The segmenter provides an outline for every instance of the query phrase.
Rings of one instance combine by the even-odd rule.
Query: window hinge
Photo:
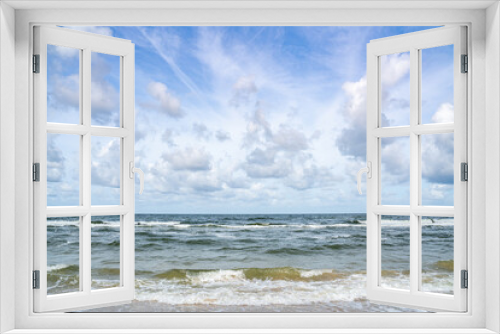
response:
[[[468,164],[466,163],[461,163],[461,181],[468,181]]]
[[[461,270],[461,288],[463,289],[467,289],[468,287],[468,271],[466,270]]]
[[[40,55],[36,54],[34,54],[33,57],[33,73],[40,73]]]
[[[461,73],[468,73],[468,56],[464,54],[462,55],[461,56]]]
[[[34,163],[33,166],[33,176],[32,180],[35,182],[39,182],[40,180],[40,164],[38,163]]]
[[[33,283],[32,285],[33,289],[40,289],[40,271],[38,270],[34,270],[32,276]]]

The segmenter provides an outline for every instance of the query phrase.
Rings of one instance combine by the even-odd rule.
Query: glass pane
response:
[[[48,134],[47,135],[47,206],[76,206],[80,205],[80,186],[79,182],[80,178],[80,136],[76,135],[60,134]]]
[[[454,133],[448,134],[434,134],[421,136],[422,182],[422,205],[443,206],[454,206]]]
[[[61,46],[47,45],[47,122],[79,124],[80,122],[80,50]]]
[[[92,52],[91,59],[91,125],[120,127],[120,57],[100,53]]]
[[[80,290],[79,270],[80,258],[80,235],[79,231],[80,225],[80,217],[65,217],[63,218],[47,218],[47,294],[50,295],[71,292],[76,292]]]
[[[410,142],[409,137],[393,137],[391,138],[381,138],[381,176],[380,180],[381,194],[381,203],[384,205],[410,205],[410,183],[409,179],[410,163]]]
[[[390,126],[404,126],[410,124],[410,52],[401,53],[386,55],[380,57],[381,93],[381,126],[385,127]]]
[[[453,123],[454,119],[454,61],[453,56],[454,50],[453,45],[424,49],[421,50],[421,66],[422,70],[421,79],[421,120],[422,124],[433,123]]]
[[[92,155],[91,176],[92,187],[91,194],[92,196],[91,205],[120,205],[120,180],[121,176],[120,167],[121,138],[99,137],[93,136],[91,143],[92,148],[91,151]]]
[[[422,280],[421,291],[449,294],[453,294],[454,264],[454,219],[447,217],[421,217],[422,233]]]
[[[380,286],[385,288],[410,289],[410,281],[409,277],[410,271],[410,229],[409,216],[381,216],[381,279]]]
[[[92,289],[100,289],[120,286],[120,232],[121,216],[93,216],[91,224],[91,263],[92,285]]]

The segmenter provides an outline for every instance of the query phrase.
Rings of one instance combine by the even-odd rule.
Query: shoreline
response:
[[[326,303],[318,303],[303,305],[290,305],[274,304],[262,306],[240,305],[191,304],[177,305],[167,304],[152,300],[148,301],[133,300],[131,303],[87,310],[79,311],[77,313],[113,313],[117,312],[124,313],[400,313],[405,312],[409,313],[424,312],[428,311],[418,310],[372,303],[364,298],[360,298],[353,301],[341,301]]]

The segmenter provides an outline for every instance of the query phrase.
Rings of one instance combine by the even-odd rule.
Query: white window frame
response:
[[[73,4],[47,1],[27,2],[8,1],[1,4],[0,29],[0,65],[3,72],[0,84],[1,103],[0,148],[0,181],[8,180],[9,172],[15,172],[15,184],[9,182],[2,184],[0,203],[2,211],[0,262],[0,318],[2,331],[14,329],[13,333],[35,333],[39,329],[49,329],[53,332],[69,333],[84,328],[93,333],[99,333],[109,329],[130,333],[144,333],[146,329],[166,329],[160,332],[180,332],[179,328],[193,329],[185,332],[238,332],[237,328],[254,328],[243,332],[307,332],[326,333],[355,332],[414,333],[410,328],[419,328],[421,333],[488,333],[500,331],[500,296],[499,225],[500,178],[498,171],[500,160],[499,144],[500,70],[500,15],[497,2],[445,1],[426,2],[398,1],[398,9],[387,9],[396,5],[381,1],[371,1],[369,7],[363,2],[320,3],[303,1],[253,3],[242,9],[243,3],[231,5],[237,8],[219,9],[229,5],[214,1],[200,3],[182,4],[185,9],[175,9],[176,2],[164,2],[171,8],[138,10],[134,9],[101,10],[95,7],[118,6],[112,2],[81,1]],[[88,25],[320,25],[431,25],[464,24],[469,28],[469,53],[470,60],[468,122],[470,162],[468,218],[471,223],[468,230],[469,264],[468,313],[406,314],[141,314],[33,314],[33,293],[31,289],[33,207],[30,174],[32,152],[32,77],[30,70],[32,47],[32,26],[37,24]],[[8,210],[10,189],[15,195],[15,220],[6,220],[14,215]],[[4,128],[10,124],[15,130],[15,147],[5,141],[14,135]],[[15,26],[10,5],[35,9],[15,11]],[[39,9],[49,6],[69,6],[74,8],[54,10]],[[14,80],[11,67],[15,62],[15,87],[9,86],[9,80]],[[135,7],[160,6],[144,0],[143,5],[135,3]],[[15,30],[15,61],[12,60],[13,49],[12,30]],[[11,107],[15,107],[15,117],[11,117],[12,111]],[[15,164],[9,162],[9,158],[15,158]],[[490,174],[486,183],[485,171]],[[131,330],[142,326],[142,330]]]
[[[467,163],[467,133],[466,129],[467,101],[467,73],[461,73],[461,56],[467,53],[466,28],[462,26],[448,26],[373,40],[367,46],[367,161],[372,177],[367,179],[367,298],[371,301],[432,310],[443,310],[463,312],[467,309],[467,290],[461,287],[461,270],[467,270],[467,182],[461,181],[461,163]],[[454,259],[453,294],[449,295],[422,291],[422,229],[421,220],[423,216],[431,216],[454,217]],[[453,45],[454,122],[450,123],[426,124],[422,122],[421,108],[422,76],[422,50],[447,45]],[[451,206],[434,206],[422,205],[422,163],[421,140],[423,135],[442,134],[454,134],[454,159],[453,163],[454,178],[453,197],[455,203]],[[409,52],[410,58],[410,108],[408,125],[396,126],[382,126],[382,109],[381,56]],[[382,226],[381,219],[382,215],[403,215],[409,217],[409,290],[381,286],[382,260]],[[382,140],[389,137],[407,138],[409,142],[409,205],[387,205],[382,202],[382,165]]]
[[[39,181],[33,184],[34,199],[34,251],[33,263],[40,276],[39,289],[34,289],[34,309],[38,312],[78,309],[129,302],[134,299],[135,275],[134,235],[135,207],[134,179],[128,176],[134,163],[135,123],[134,115],[135,87],[134,80],[135,56],[135,45],[127,40],[56,27],[36,26],[34,30],[34,52],[39,55],[39,73],[33,77],[34,89],[34,148],[34,161],[40,164]],[[79,75],[80,119],[79,124],[47,123],[47,102],[48,45],[56,45],[78,49],[80,64]],[[75,216],[79,217],[79,291],[67,293],[47,295],[47,229],[46,218]],[[48,133],[78,136],[80,141],[79,164],[80,179],[79,184],[80,189],[79,203],[75,206],[47,206],[47,137]],[[91,257],[91,220],[93,216],[120,215],[120,251],[119,255],[120,273],[119,286],[111,288],[92,290]],[[117,56],[120,63],[119,75],[120,89],[119,127],[92,126],[91,117],[91,58],[93,52]],[[91,205],[91,161],[92,139],[97,136],[119,139],[120,157],[118,169],[120,173],[120,201],[118,205]]]

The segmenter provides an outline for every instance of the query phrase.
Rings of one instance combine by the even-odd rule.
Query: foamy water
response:
[[[293,307],[305,313],[333,309],[340,311],[401,311],[396,308],[370,305],[366,300],[366,227],[364,215],[273,215],[265,216],[243,215],[136,215],[136,302],[130,305],[105,311],[129,311],[140,310],[144,312],[167,311],[218,311],[235,312],[252,310],[281,311]],[[426,292],[453,293],[453,219],[434,218],[422,220],[423,242],[423,287]],[[48,221],[49,294],[79,290],[78,220],[53,219]],[[405,216],[382,220],[382,286],[404,289],[409,286],[409,223]],[[93,217],[92,232],[92,265],[93,289],[119,285],[119,220],[115,217]]]

